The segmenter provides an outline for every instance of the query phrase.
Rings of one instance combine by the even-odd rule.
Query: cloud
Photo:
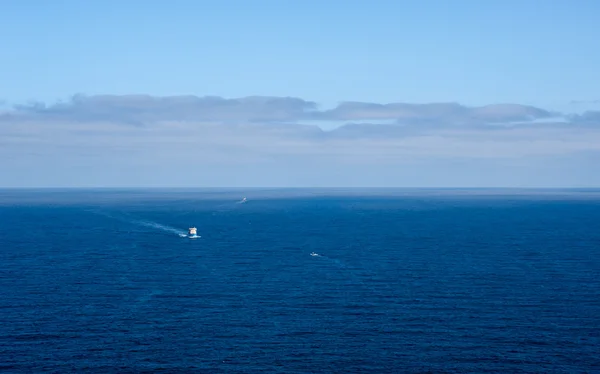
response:
[[[0,113],[0,173],[4,178],[2,185],[188,185],[321,185],[326,182],[333,185],[418,185],[433,184],[442,185],[500,183],[499,175],[511,177],[510,170],[521,170],[507,183],[522,184],[525,179],[559,182],[572,171],[578,170],[577,179],[565,179],[571,182],[590,183],[590,175],[600,175],[600,112],[588,112],[578,115],[565,115],[566,121],[555,121],[557,114],[540,108],[516,104],[504,104],[470,107],[452,103],[413,104],[402,103],[384,104],[345,102],[332,109],[321,110],[315,102],[289,97],[250,97],[233,99],[187,96],[156,97],[145,95],[76,95],[71,100],[54,104],[34,103],[16,106]],[[315,125],[320,121],[338,121],[343,125],[329,132]],[[535,173],[544,169],[545,178],[535,179]],[[380,124],[385,119],[392,124]]]
[[[574,124],[589,125],[596,126],[600,125],[600,111],[586,111],[585,113],[579,114],[570,115],[569,117],[570,121]]]
[[[478,124],[501,123],[520,121],[526,121],[552,117],[553,114],[545,110],[529,106],[514,104],[501,104],[478,107],[468,107],[455,103],[408,104],[404,103],[378,104],[372,103],[346,102],[333,109],[318,114],[319,117],[338,120],[363,121],[382,119],[393,119],[401,123],[424,123],[465,124],[480,123]]]
[[[175,121],[262,122],[316,120],[356,121],[361,122],[386,119],[403,123],[484,124],[534,120],[553,117],[552,113],[543,109],[517,104],[500,104],[477,107],[469,107],[454,103],[442,103],[420,104],[398,103],[383,104],[356,102],[344,102],[329,110],[319,110],[315,102],[293,97],[268,97],[258,96],[230,99],[213,96],[200,97],[192,96],[179,96],[157,97],[146,95],[101,95],[95,96],[75,95],[71,100],[50,105],[39,103],[16,106],[11,119],[26,118],[84,121],[112,121],[138,124],[165,121]]]
[[[289,97],[264,97],[258,96],[235,99],[229,99],[213,96],[202,97],[190,96],[179,96],[157,97],[146,95],[101,95],[95,96],[75,95],[71,100],[51,105],[40,103],[19,106],[15,108],[18,114],[28,118],[86,121],[112,121],[138,124],[159,121],[279,121],[294,120],[316,109],[316,103]]]
[[[585,104],[600,104],[600,100],[573,100],[569,102],[574,105]]]

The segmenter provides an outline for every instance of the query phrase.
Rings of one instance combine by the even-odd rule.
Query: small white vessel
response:
[[[246,203],[247,200],[245,196],[241,201],[241,203]]]
[[[191,236],[196,236],[197,234],[197,228],[193,227],[188,229],[188,234]]]
[[[318,253],[312,252],[309,254],[312,256],[317,256],[317,257],[320,255],[316,254]]]

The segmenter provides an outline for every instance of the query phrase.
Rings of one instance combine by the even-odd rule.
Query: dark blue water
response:
[[[396,373],[591,373],[600,371],[600,199],[557,196],[553,198],[441,196],[370,196],[250,198],[247,204],[236,204],[241,196],[205,195],[198,193],[75,192],[61,196],[35,191],[2,193],[0,197],[0,372],[137,372],[272,373],[355,373],[359,372]],[[177,232],[197,226],[200,239],[180,238]]]

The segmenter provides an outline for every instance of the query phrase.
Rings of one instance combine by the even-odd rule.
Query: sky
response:
[[[0,15],[0,187],[222,186],[491,187],[600,187],[600,59],[598,18],[600,3],[594,0],[413,1],[201,0],[143,1],[7,0]]]

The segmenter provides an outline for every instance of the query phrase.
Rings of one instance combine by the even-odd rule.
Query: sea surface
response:
[[[403,191],[222,190],[0,190],[0,373],[366,373],[600,373],[600,192],[591,190],[555,191]],[[198,227],[199,238],[180,237],[192,226]]]

